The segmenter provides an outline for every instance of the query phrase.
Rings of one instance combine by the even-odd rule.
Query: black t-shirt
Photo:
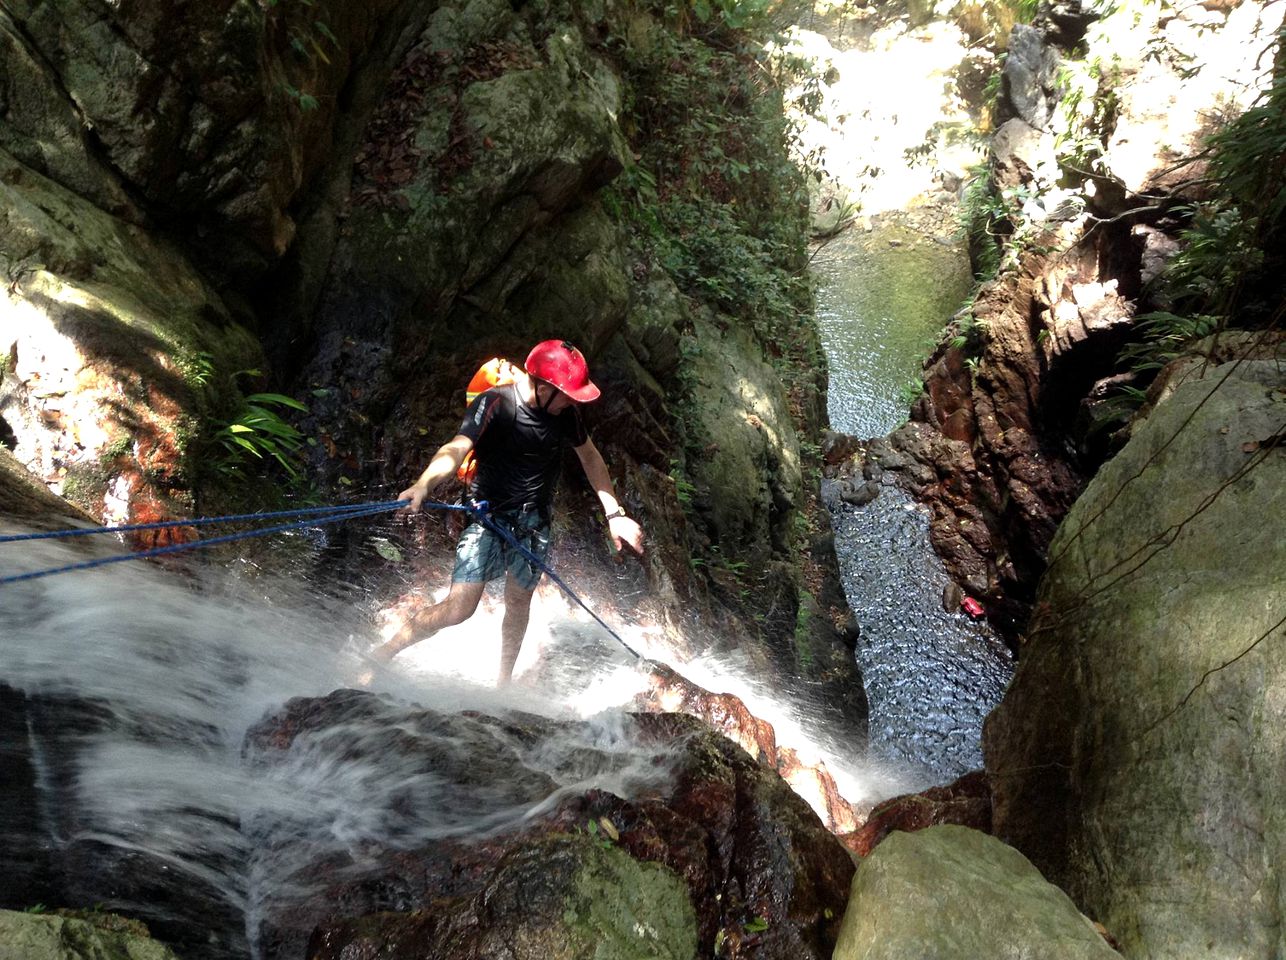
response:
[[[493,509],[503,509],[533,503],[548,508],[560,470],[564,440],[577,448],[589,439],[577,407],[573,405],[555,416],[522,402],[516,383],[492,388],[479,395],[468,407],[458,432],[472,440],[478,468],[468,493],[475,499],[488,501]]]

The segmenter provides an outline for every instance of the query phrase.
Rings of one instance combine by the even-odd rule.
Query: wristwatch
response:
[[[610,520],[627,516],[626,512],[622,509],[618,507],[617,509],[612,512],[605,515],[605,520],[610,522]]]

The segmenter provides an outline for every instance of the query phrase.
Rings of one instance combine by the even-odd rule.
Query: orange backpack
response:
[[[475,372],[466,389],[466,406],[471,403],[482,393],[496,386],[511,384],[522,371],[520,367],[504,358],[495,357],[487,361]],[[472,483],[477,471],[477,463],[472,449],[461,463],[457,471],[457,478],[466,485]]]

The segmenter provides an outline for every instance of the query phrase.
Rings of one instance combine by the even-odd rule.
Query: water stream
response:
[[[942,185],[956,180],[980,157],[964,138],[944,135],[971,127],[969,112],[955,90],[954,69],[971,53],[959,31],[944,22],[911,31],[904,22],[844,24],[842,20],[796,36],[798,49],[835,70],[821,115],[804,123],[808,146],[824,148],[831,179],[822,186],[817,219],[823,225],[836,209],[851,210],[851,227],[814,252],[813,271],[819,328],[829,365],[829,416],[833,429],[865,439],[885,435],[902,423],[919,385],[922,360],[971,290],[970,264],[957,224],[956,197]],[[928,542],[928,516],[887,483],[878,498],[862,508],[847,505],[829,484],[822,493],[831,513],[846,595],[862,630],[857,651],[870,705],[871,757],[891,764],[920,788],[980,767],[982,719],[1000,697],[1012,667],[1007,649],[985,626],[943,609],[942,593],[949,580]]]

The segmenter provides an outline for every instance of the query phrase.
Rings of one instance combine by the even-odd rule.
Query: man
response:
[[[587,363],[580,351],[567,341],[549,340],[537,344],[526,359],[526,371],[517,373],[513,382],[481,392],[469,405],[457,435],[438,449],[417,482],[398,496],[412,502],[401,513],[417,513],[427,495],[454,474],[469,451],[474,451],[478,469],[468,491],[472,501],[489,503],[491,519],[505,527],[528,552],[543,562],[549,549],[551,499],[560,468],[564,441],[570,443],[603,507],[615,548],[627,545],[641,555],[643,532],[618,503],[607,467],[581,421],[579,405],[599,398],[600,390],[590,381]],[[527,627],[531,599],[543,570],[501,535],[476,520],[466,528],[458,542],[450,592],[444,600],[418,613],[373,655],[384,661],[442,628],[464,622],[475,612],[487,582],[506,574],[499,687],[508,685]]]

